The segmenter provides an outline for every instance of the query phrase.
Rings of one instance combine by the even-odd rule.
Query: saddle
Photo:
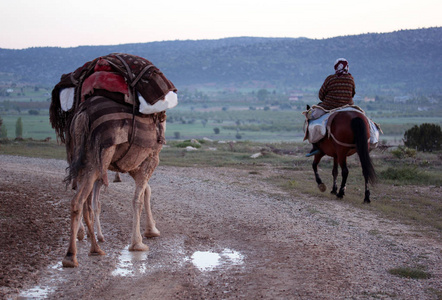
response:
[[[369,143],[371,148],[376,148],[379,141],[379,135],[382,131],[379,125],[375,123],[365,115],[365,113],[360,107],[353,105],[347,105],[342,107],[330,110],[326,110],[319,106],[312,106],[312,108],[302,113],[306,118],[304,125],[305,136],[303,140],[307,140],[311,143],[317,143],[326,136],[331,137],[339,144],[350,147],[354,147],[356,145],[344,144],[336,140],[331,133],[330,127],[332,123],[338,112],[349,111],[355,111],[363,114],[367,120],[370,126],[370,136]],[[309,119],[314,109],[319,109],[323,110],[323,115],[316,119]]]

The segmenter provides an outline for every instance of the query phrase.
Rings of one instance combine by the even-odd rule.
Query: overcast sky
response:
[[[182,40],[215,39],[227,37],[249,36],[260,37],[293,37],[324,38],[373,32],[388,32],[404,29],[412,29],[442,26],[442,0],[346,0],[342,1],[322,0],[225,0],[220,1],[206,0],[130,0],[126,1],[106,0],[0,0],[0,48],[17,49],[46,46],[73,47],[84,45],[109,45],[171,40]]]

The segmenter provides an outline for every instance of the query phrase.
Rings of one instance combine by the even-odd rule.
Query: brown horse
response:
[[[331,193],[342,199],[345,193],[346,184],[349,172],[347,165],[347,157],[357,153],[360,159],[363,174],[365,181],[365,194],[364,203],[370,203],[370,192],[368,186],[369,183],[374,184],[376,180],[376,175],[373,164],[369,155],[369,147],[368,140],[370,136],[370,129],[367,118],[364,114],[354,111],[345,111],[341,112],[337,112],[334,118],[330,120],[331,124],[328,124],[329,136],[324,138],[317,143],[320,152],[316,154],[312,165],[318,187],[323,192],[327,189],[319,176],[317,168],[321,158],[325,155],[333,157],[334,161],[332,174],[333,176],[333,187]],[[338,163],[342,171],[342,180],[340,188],[338,193],[337,181],[338,171]]]

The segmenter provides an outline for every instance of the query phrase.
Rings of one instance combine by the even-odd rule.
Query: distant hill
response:
[[[40,47],[20,50],[0,49],[0,84],[11,83],[32,83],[50,87],[57,83],[62,74],[71,72],[91,59],[114,52],[125,52],[141,56],[150,60],[165,73],[179,89],[191,86],[215,85],[220,88],[227,87],[252,87],[265,86],[281,89],[317,90],[325,77],[331,73],[334,60],[339,57],[346,57],[350,63],[350,72],[354,75],[358,91],[363,93],[418,94],[442,94],[442,27],[425,29],[407,30],[378,34],[374,33],[325,39],[289,38],[261,38],[245,37],[210,40],[171,41],[105,46],[84,46],[72,48]]]

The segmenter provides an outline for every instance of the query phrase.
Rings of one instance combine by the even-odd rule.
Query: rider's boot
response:
[[[307,155],[306,153],[306,157],[310,157],[315,155],[321,152],[320,151],[320,150],[315,142],[314,144],[313,142],[312,146],[313,146],[311,150]]]

